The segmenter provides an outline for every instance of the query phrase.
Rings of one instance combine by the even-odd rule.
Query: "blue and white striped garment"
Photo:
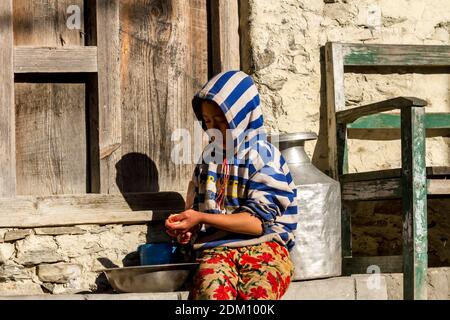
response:
[[[297,226],[297,210],[296,189],[285,160],[278,149],[268,142],[263,123],[263,118],[258,91],[251,77],[240,71],[229,71],[220,74],[211,79],[196,95],[193,100],[193,107],[198,119],[202,122],[201,109],[201,103],[202,99],[213,101],[219,106],[226,116],[233,140],[234,149],[232,153],[232,160],[228,156],[229,182],[226,188],[224,208],[220,208],[216,202],[217,182],[222,176],[223,164],[204,160],[196,166],[193,176],[193,183],[195,187],[195,195],[193,209],[202,212],[212,214],[231,214],[241,212],[248,212],[260,218],[263,224],[264,233],[260,236],[241,234],[224,231],[208,225],[204,225],[197,235],[193,244],[194,249],[203,249],[221,246],[238,247],[257,244],[268,241],[274,240],[291,250],[295,243],[294,231]],[[202,127],[206,129],[204,122]]]

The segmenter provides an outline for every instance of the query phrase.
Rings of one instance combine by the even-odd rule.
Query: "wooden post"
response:
[[[239,25],[239,9],[238,0],[229,0],[225,1],[221,0],[211,0],[211,21],[212,63],[213,75],[229,70],[240,70],[240,48]]]
[[[348,204],[343,201],[341,211],[341,235],[342,257],[343,259],[352,257],[352,242],[351,219],[351,210]]]
[[[336,120],[336,112],[339,111],[344,110],[345,106],[344,85],[344,67],[343,60],[342,45],[338,43],[327,43],[325,49],[326,77],[327,83],[326,87],[327,91],[327,102],[328,124],[328,140],[329,174],[332,178],[338,180],[339,176],[338,161],[338,152],[337,148],[338,142]],[[341,129],[339,138],[341,141],[345,139],[345,135]]]
[[[0,197],[13,197],[16,193],[16,173],[15,150],[15,117],[14,94],[14,72],[13,67],[14,63],[13,58],[14,47],[13,38],[13,9],[12,0],[2,0],[0,3],[0,116]]]
[[[336,120],[336,112],[344,110],[345,106],[344,85],[344,65],[342,49],[342,45],[338,43],[327,43],[325,49],[326,80],[327,100],[328,132],[328,147],[329,175],[334,179],[339,181],[339,175],[347,172],[346,124],[337,125]],[[343,205],[341,212],[341,230],[342,252],[342,258],[351,257],[352,253],[351,246],[351,215],[348,206]]]
[[[96,6],[97,10],[97,32],[98,62],[98,114],[100,164],[99,169],[100,189],[100,193],[119,193],[120,191],[116,183],[116,163],[121,159],[122,145],[122,127],[120,85],[120,46],[119,31],[120,27],[119,22],[119,0],[97,0]]]
[[[340,175],[348,173],[348,158],[347,135],[347,123],[340,123],[336,125],[336,145],[337,171],[338,175]]]
[[[402,200],[403,222],[403,257],[404,299],[414,299],[427,300],[427,250],[428,246],[427,239],[427,185],[425,151],[425,130],[424,119],[425,111],[423,107],[404,107],[401,111],[401,134],[402,156]]]

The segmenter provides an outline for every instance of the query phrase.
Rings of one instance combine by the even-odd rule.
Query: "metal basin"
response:
[[[176,264],[153,265],[107,269],[103,270],[109,282],[116,292],[123,293],[138,293],[161,292],[172,292],[180,290],[188,278],[190,274],[196,270],[199,264],[197,263],[180,263]]]

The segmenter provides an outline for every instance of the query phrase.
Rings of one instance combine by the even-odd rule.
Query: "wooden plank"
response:
[[[16,83],[16,121],[17,135],[16,139],[17,157],[17,195],[38,195],[83,193],[87,192],[86,153],[86,125],[84,100],[78,101],[85,93],[85,84],[70,84],[70,88],[65,84],[38,84]]]
[[[85,33],[83,17],[84,7],[84,0],[47,0],[43,1],[27,0],[14,0],[14,38],[15,46],[39,46],[60,47],[83,46],[85,42]],[[80,8],[81,20],[80,29],[76,29],[68,28],[67,23],[70,14],[66,13],[70,6],[76,6]]]
[[[119,33],[120,33],[119,14],[119,0],[97,0],[96,5],[97,13],[96,17],[97,27],[98,67],[98,120],[98,137],[99,149],[98,153],[103,155],[99,160],[99,167],[92,169],[96,169],[100,172],[92,172],[91,176],[97,177],[99,180],[97,188],[99,192],[104,193],[111,194],[120,192],[116,182],[116,167],[122,155],[122,132],[121,85],[120,52],[121,48]],[[129,82],[123,82],[127,85],[133,85]],[[127,50],[126,45],[122,50]],[[112,146],[118,146],[113,149]]]
[[[85,224],[100,224],[133,223],[164,220],[170,213],[184,211],[184,198],[179,194],[171,192],[166,193],[142,193],[118,195],[95,194],[73,195],[40,196],[19,196],[15,198],[0,199],[0,228],[14,227],[19,228],[26,228],[50,226],[59,226]]]
[[[239,11],[239,24],[240,52],[241,70],[249,74],[254,73],[254,64],[252,54],[251,55],[253,45],[251,40],[253,36],[251,33],[252,30],[251,25],[252,22],[250,18],[253,6],[249,1],[238,1]]]
[[[122,110],[122,157],[117,165],[119,189],[123,192],[164,191],[164,190],[185,191],[192,176],[194,165],[175,162],[172,155],[173,148],[176,143],[171,138],[176,129],[186,129],[185,139],[193,138],[195,116],[192,110],[192,97],[208,79],[208,55],[207,4],[205,0],[190,0],[152,1],[150,4],[139,0],[131,0],[120,4],[121,56],[121,81],[120,86]]]
[[[425,134],[424,119],[425,109],[418,107],[411,108],[403,108],[401,112],[402,143],[402,202],[403,224],[403,257],[404,299],[414,299],[427,300],[427,269],[428,257],[427,253],[428,249],[427,232],[427,189],[425,147]]]
[[[18,172],[17,176],[18,194],[35,194],[39,195],[61,193],[83,193],[87,191],[87,172],[85,102],[85,86],[83,82],[75,81],[70,76],[56,79],[46,75],[39,75],[38,83],[16,83],[16,124],[17,164]],[[84,0],[49,0],[43,1],[21,0],[14,0],[14,38],[15,46],[48,47],[64,49],[64,48],[79,47],[84,45],[84,24],[82,19],[79,30],[68,28],[66,22],[68,17],[67,10],[69,6],[74,5],[78,6],[82,14],[84,10]]]
[[[340,176],[340,181],[343,183],[350,182],[363,181],[384,179],[397,178],[401,178],[401,171],[400,167],[395,169],[389,169],[383,170],[353,173],[345,174]],[[426,170],[427,177],[439,178],[441,176],[450,176],[450,167],[446,166],[438,166],[436,167],[427,167]],[[427,180],[430,182],[430,179]]]
[[[120,212],[108,212],[89,215],[84,213],[77,216],[63,212],[58,214],[40,215],[27,215],[20,213],[16,214],[12,217],[0,215],[0,226],[3,228],[8,228],[12,227],[17,228],[33,228],[59,226],[69,226],[85,224],[98,224],[102,225],[109,224],[136,224],[143,223],[157,219],[165,219],[160,215],[156,219],[152,211],[142,211],[130,213]],[[169,213],[166,213],[164,217],[168,217]]]
[[[336,133],[337,147],[336,145],[337,153],[338,171],[338,175],[340,175],[344,174],[348,172],[348,154],[347,135],[347,131],[346,126],[341,124],[337,124],[336,127]]]
[[[359,128],[351,128],[347,129],[347,138],[349,139],[371,140],[376,141],[399,140],[401,136],[400,128],[376,128],[372,129],[368,128],[367,129]],[[426,130],[426,138],[437,137],[450,137],[450,128],[431,128]]]
[[[351,207],[347,203],[343,202],[341,210],[341,235],[342,247],[341,254],[343,259],[347,257],[347,258],[352,256],[352,238],[351,215]]]
[[[401,184],[400,179],[394,179],[388,179],[342,183],[342,199],[348,201],[371,200],[396,199],[401,199]]]
[[[381,179],[362,181],[351,181],[345,182],[341,180],[342,192],[342,199],[350,201],[367,200],[399,199],[402,197],[402,184],[400,178],[390,178],[386,179]],[[429,196],[450,195],[450,180],[444,179],[427,179],[427,195]]]
[[[97,48],[92,46],[81,46],[79,47],[66,48],[44,47],[15,47],[14,52],[14,73],[78,73],[97,72]]]
[[[14,84],[13,61],[13,11],[12,0],[3,0],[0,3],[0,68],[0,159],[0,196],[4,197],[9,196],[14,196],[16,192],[15,157],[15,124],[14,101]]]
[[[342,45],[335,43],[327,43],[325,47],[326,80],[327,95],[328,139],[328,150],[329,174],[332,178],[337,179],[339,174],[338,171],[337,130],[336,123],[336,112],[343,110],[345,107],[344,82],[344,71],[342,49]]]
[[[427,102],[421,99],[413,97],[398,97],[396,98],[390,99],[379,102],[340,111],[336,113],[337,122],[342,124],[346,123],[350,123],[362,117],[386,111],[408,107],[418,106],[419,107],[423,107],[427,105]]]
[[[344,56],[344,64],[347,66],[450,66],[450,46],[432,45],[418,45],[364,44],[343,44]]]
[[[211,0],[210,3],[211,8],[210,12],[211,16],[212,68],[213,76],[221,72],[231,70],[240,70],[240,47],[239,24],[239,9],[238,0],[230,0],[226,1],[218,0]]]
[[[345,257],[343,260],[343,275],[348,276],[355,274],[364,274],[371,273],[370,270],[379,270],[380,273],[402,273],[403,257],[400,255],[397,256],[384,256],[362,257]]]
[[[400,114],[376,114],[362,117],[358,119],[352,123],[347,125],[347,129],[364,129],[369,128],[373,129],[388,128],[400,128]],[[450,113],[425,113],[425,129],[437,129],[450,128]]]
[[[86,74],[86,118],[88,123],[87,130],[88,141],[87,151],[88,177],[89,181],[87,189],[87,193],[100,193],[100,155],[99,132],[99,78],[98,73]],[[85,13],[86,46],[97,46],[97,0],[86,0],[85,3],[86,8]]]

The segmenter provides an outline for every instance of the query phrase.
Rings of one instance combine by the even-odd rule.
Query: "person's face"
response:
[[[201,108],[201,112],[207,129],[216,129],[220,131],[222,135],[223,142],[223,146],[226,147],[226,132],[229,127],[226,118],[224,114],[218,106],[218,105],[212,102],[208,101],[202,101]]]

